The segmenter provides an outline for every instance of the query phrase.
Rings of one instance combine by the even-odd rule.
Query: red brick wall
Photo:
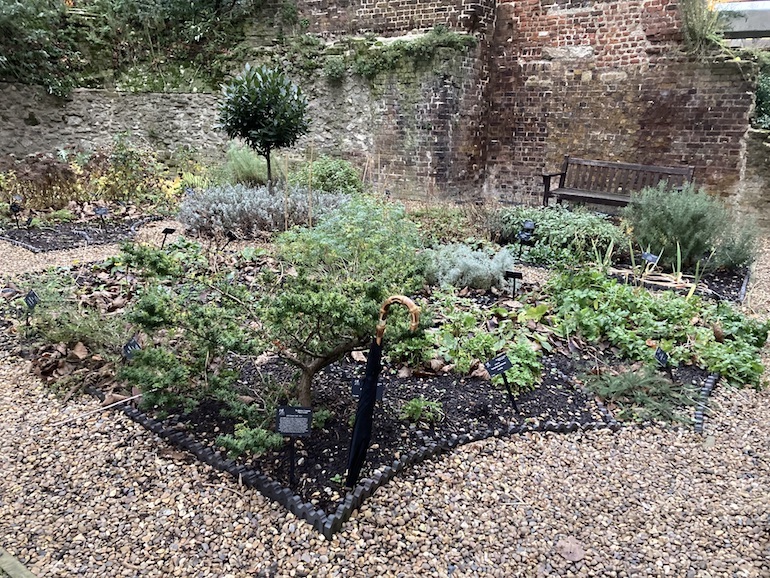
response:
[[[495,0],[439,0],[428,2],[416,0],[299,0],[297,4],[301,18],[307,18],[310,24],[309,31],[313,33],[363,33],[370,32],[385,36],[393,36],[412,31],[426,31],[437,25],[444,25],[450,28],[479,32],[490,26],[494,15]]]
[[[696,180],[724,191],[738,180],[744,162],[745,136],[753,100],[753,66],[729,63],[701,64],[686,56],[681,49],[677,5],[671,0],[626,0],[607,2],[584,0],[521,0],[499,4],[492,47],[490,105],[485,161],[487,190],[506,199],[533,202],[542,189],[540,173],[556,168],[564,154],[611,160],[669,165],[696,165]]]

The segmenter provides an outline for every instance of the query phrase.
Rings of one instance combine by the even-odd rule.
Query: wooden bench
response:
[[[573,158],[566,155],[560,172],[543,175],[544,186],[543,205],[548,206],[550,197],[555,197],[559,205],[563,200],[623,207],[629,203],[631,194],[647,187],[655,186],[662,181],[666,181],[671,188],[678,189],[692,180],[694,170],[693,166],[674,167],[652,166],[645,165]],[[558,188],[551,189],[551,178],[559,176]]]

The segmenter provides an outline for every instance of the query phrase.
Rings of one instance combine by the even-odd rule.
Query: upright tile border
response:
[[[461,445],[494,437],[500,438],[536,432],[572,433],[579,431],[596,431],[604,429],[616,432],[623,427],[603,405],[598,404],[602,420],[580,423],[576,421],[558,422],[550,420],[543,422],[526,422],[519,424],[510,424],[504,428],[480,430],[439,440],[427,440],[424,446],[415,449],[390,464],[377,469],[371,477],[362,479],[345,497],[332,514],[327,514],[282,485],[259,471],[239,464],[184,432],[169,428],[162,422],[154,419],[130,405],[116,406],[130,419],[174,446],[190,453],[198,459],[218,470],[226,472],[238,479],[240,483],[257,490],[267,498],[278,503],[299,518],[305,521],[326,538],[331,540],[334,534],[338,533],[356,510],[379,488],[385,485],[399,473],[409,467],[448,452]],[[706,401],[718,379],[718,374],[712,374],[705,380],[696,414],[696,431],[702,433],[703,413]],[[87,392],[102,400],[105,394],[90,387]]]
[[[720,375],[717,373],[713,373],[708,376],[705,381],[699,392],[699,397],[696,404],[694,419],[695,422],[694,429],[696,433],[703,434],[705,412],[708,408],[708,399],[720,379]]]

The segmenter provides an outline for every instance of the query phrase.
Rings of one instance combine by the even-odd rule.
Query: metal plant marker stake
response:
[[[163,238],[161,246],[161,249],[163,249],[167,240],[168,235],[173,234],[176,230],[177,229],[166,227],[168,228],[164,228],[161,232],[163,234]]]
[[[513,367],[511,362],[507,355],[504,353],[484,363],[485,368],[491,377],[498,375],[502,376],[503,382],[506,389],[508,398],[513,406],[516,413],[520,413],[519,409],[510,384],[507,379],[505,372]]]
[[[367,360],[366,372],[361,385],[361,391],[350,446],[346,481],[345,486],[351,489],[356,483],[366,457],[366,453],[371,439],[374,409],[377,396],[377,382],[381,370],[382,340],[385,330],[385,322],[389,307],[394,303],[400,303],[408,308],[410,316],[410,330],[414,331],[418,328],[420,309],[409,297],[397,295],[390,297],[383,302],[380,310],[378,323],[376,327],[375,337],[372,342]]]
[[[276,417],[276,431],[281,435],[290,437],[289,456],[289,485],[295,485],[295,468],[296,460],[295,437],[300,436],[309,436],[311,432],[312,422],[312,409],[304,407],[284,406],[278,406]]]

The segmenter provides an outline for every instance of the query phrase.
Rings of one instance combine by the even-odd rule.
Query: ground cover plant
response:
[[[164,248],[127,244],[122,255],[103,263],[26,282],[40,288],[42,299],[26,327],[21,286],[14,301],[17,331],[41,341],[28,347],[41,375],[53,381],[88,373],[98,376],[98,386],[119,396],[141,393],[141,407],[199,436],[208,443],[284,481],[287,474],[286,442],[274,432],[275,407],[288,403],[314,407],[313,435],[299,443],[296,491],[320,507],[332,510],[340,498],[355,401],[350,384],[364,369],[363,360],[383,298],[396,292],[413,296],[423,308],[422,324],[414,335],[406,331],[406,318],[395,311],[386,334],[386,364],[380,379],[386,392],[375,413],[376,426],[367,474],[426,442],[479,430],[504,431],[511,424],[533,420],[583,423],[603,419],[594,399],[597,394],[616,417],[632,421],[689,419],[687,411],[695,390],[709,372],[719,371],[727,384],[759,386],[759,350],[767,336],[767,326],[743,317],[730,304],[671,292],[653,292],[609,278],[601,267],[585,264],[575,269],[572,250],[550,282],[526,294],[509,295],[510,288],[471,289],[464,280],[440,288],[426,283],[428,257],[419,232],[428,230],[411,221],[401,206],[358,196],[323,215],[313,227],[299,226],[277,237],[275,244],[234,251],[205,251],[197,242],[182,240]],[[512,362],[505,374],[490,379],[483,362],[504,353]],[[660,346],[672,360],[671,377],[655,369],[655,351]],[[121,360],[122,345],[133,336],[141,346],[129,361]],[[507,381],[521,411],[516,413],[505,387]],[[61,386],[69,392],[79,381],[71,378]]]

